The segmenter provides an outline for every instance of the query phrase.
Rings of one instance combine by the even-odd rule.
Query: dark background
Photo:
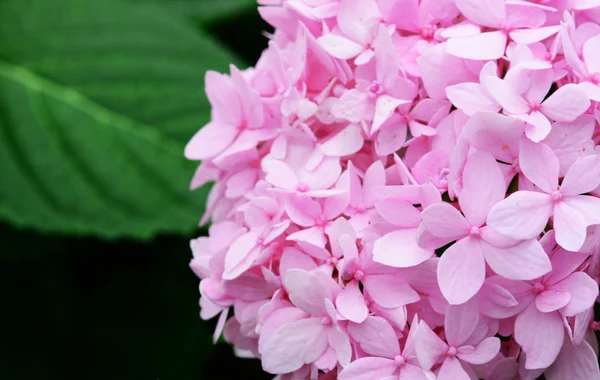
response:
[[[242,377],[250,379],[268,379],[273,377],[262,373],[259,361],[235,358],[230,347],[226,343],[211,344],[215,321],[204,322],[199,317],[198,280],[188,268],[190,258],[189,239],[207,233],[200,229],[188,236],[159,236],[147,241],[122,239],[114,240],[41,233],[0,222],[0,229],[0,380],[44,379],[233,379]],[[205,27],[217,38],[250,65],[256,61],[268,41],[261,33],[270,27],[252,10]]]

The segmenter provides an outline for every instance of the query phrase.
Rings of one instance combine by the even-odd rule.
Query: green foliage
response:
[[[115,0],[5,0],[0,3],[0,142],[0,218],[45,231],[100,235],[106,237],[129,236],[147,238],[159,232],[185,232],[193,229],[203,211],[207,189],[191,193],[187,187],[196,165],[183,159],[184,143],[208,120],[210,109],[203,92],[203,75],[208,69],[227,70],[228,63],[237,61],[227,51],[202,32],[155,4],[136,4]]]
[[[128,0],[138,4],[150,3],[154,2],[162,5],[168,10],[186,17],[193,21],[197,21],[203,23],[214,23],[226,18],[248,11],[255,9],[257,5],[256,0]]]

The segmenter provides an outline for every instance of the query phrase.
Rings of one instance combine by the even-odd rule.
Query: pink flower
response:
[[[485,277],[485,262],[496,272],[508,279],[532,279],[547,273],[551,268],[547,256],[538,242],[531,238],[525,241],[516,241],[497,234],[484,224],[489,210],[504,197],[504,178],[495,161],[488,152],[478,151],[469,157],[463,173],[463,186],[459,199],[459,203],[464,216],[452,206],[446,203],[439,203],[429,206],[423,213],[423,225],[433,236],[444,239],[443,245],[452,240],[456,240],[455,244],[446,250],[440,261],[437,272],[439,284],[443,294],[451,304],[460,304],[467,301],[476,294],[483,284]]]
[[[600,0],[259,0],[259,13],[275,30],[255,67],[241,71],[232,66],[229,75],[206,73],[206,91],[212,107],[211,121],[194,136],[184,151],[187,158],[202,161],[189,185],[193,190],[213,182],[200,223],[212,222],[207,235],[191,240],[191,269],[200,279],[200,318],[218,318],[213,339],[224,338],[240,357],[255,358],[278,380],[403,380],[536,379],[600,379],[595,331],[600,330],[600,322],[594,320],[595,303],[600,301],[600,95]]]
[[[469,373],[473,371],[469,364],[480,365],[489,362],[498,354],[500,347],[500,340],[496,337],[488,337],[485,330],[482,335],[477,329],[480,318],[478,310],[474,304],[469,303],[459,306],[450,306],[447,312],[444,325],[447,343],[434,333],[427,324],[421,321],[418,326],[416,334],[416,355],[423,369],[430,369],[441,362],[441,366],[437,374],[437,380],[470,379]]]
[[[338,360],[343,364],[349,363],[351,354],[350,342],[345,332],[340,329],[335,309],[332,302],[338,290],[334,283],[321,272],[314,272],[310,273],[302,270],[291,270],[286,273],[285,280],[285,285],[292,303],[308,316],[296,321],[284,322],[280,328],[273,332],[263,347],[263,368],[272,373],[287,373],[300,369],[303,365],[317,362],[317,366],[327,370],[333,368]],[[272,318],[286,318],[282,314]]]
[[[578,251],[584,243],[587,225],[600,224],[600,200],[594,196],[580,195],[591,191],[600,185],[600,156],[596,155],[581,157],[570,166],[559,188],[559,163],[557,157],[549,147],[542,143],[536,144],[524,142],[525,146],[521,148],[520,166],[525,176],[539,188],[542,192],[518,191],[492,207],[487,219],[488,225],[498,232],[514,239],[530,239],[539,235],[547,224],[548,220],[552,215],[557,243],[569,251]]]

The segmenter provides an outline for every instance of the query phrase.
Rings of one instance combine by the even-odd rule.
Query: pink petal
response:
[[[369,311],[366,305],[363,295],[360,290],[357,281],[350,281],[342,291],[336,296],[336,306],[341,315],[353,322],[360,323],[364,321],[367,318]]]
[[[582,247],[585,241],[587,226],[583,215],[574,208],[565,202],[557,202],[554,207],[554,228],[556,235],[556,240],[559,245],[569,251],[577,252]]]
[[[417,229],[402,229],[387,234],[375,241],[373,252],[373,261],[393,267],[404,268],[415,266],[430,258],[433,254],[432,250],[424,249],[419,246],[417,240]]]
[[[254,129],[262,127],[264,120],[263,107],[260,96],[257,91],[252,88],[239,70],[232,63],[230,66],[231,79],[238,93],[241,103],[243,119],[249,128]]]
[[[546,116],[542,112],[536,111],[529,114],[516,115],[515,117],[526,122],[525,133],[530,140],[534,142],[539,142],[543,140],[549,134],[551,130],[551,126],[550,122]]]
[[[398,380],[429,380],[423,369],[416,365],[406,363],[400,368],[400,372],[398,376]],[[392,380],[396,380],[395,376]]]
[[[343,1],[340,5],[337,18],[338,24],[341,30],[347,35],[357,41],[364,43],[370,42],[371,37],[370,24],[367,23],[381,18],[380,12],[374,0],[356,0],[352,1]]]
[[[295,189],[298,184],[298,180],[293,170],[285,163],[281,161],[277,160],[270,160],[262,162],[262,167],[266,174],[265,180],[274,186],[284,189]]]
[[[218,120],[230,125],[237,125],[243,118],[242,111],[242,107],[233,82],[229,76],[213,71],[207,71],[205,75],[205,83],[206,93],[216,115]]]
[[[599,293],[598,284],[587,274],[583,272],[575,272],[560,282],[555,284],[550,287],[553,290],[568,292],[570,294],[569,301],[565,308],[561,312],[566,316],[574,316],[592,307]]]
[[[238,129],[232,125],[216,121],[212,121],[198,131],[187,144],[185,148],[184,154],[187,159],[194,160],[202,160],[216,156],[232,144],[238,133]]]
[[[480,25],[495,28],[500,27],[507,17],[504,1],[498,0],[456,0],[456,6],[466,18]]]
[[[587,195],[576,195],[574,196],[570,196],[563,200],[563,204],[564,203],[568,204],[571,208],[575,209],[584,219],[585,223],[587,226],[596,224],[600,224],[600,198],[595,196]]]
[[[261,359],[263,369],[268,372],[274,374],[282,374],[296,371],[304,365],[314,362],[325,352],[328,346],[327,334],[325,332],[326,327],[321,322],[319,318],[310,318],[288,324],[276,331],[264,345]]]
[[[349,364],[352,357],[352,349],[348,335],[344,332],[335,327],[331,328],[330,326],[328,334],[328,340],[330,347],[334,349],[336,353],[337,361],[343,368]]]
[[[552,25],[554,26],[549,26],[532,29],[517,29],[508,33],[511,39],[519,44],[526,44],[526,45],[541,41],[559,32],[561,27],[558,25]]]
[[[580,267],[586,260],[587,256],[583,254],[576,254],[559,247],[557,247],[553,252],[551,260],[553,268],[553,271],[544,277],[544,283],[551,285],[555,284],[566,278]]]
[[[388,198],[383,200],[375,202],[375,207],[381,217],[390,223],[398,227],[403,227],[408,228],[417,226],[421,220],[421,213],[409,202],[393,198]]]
[[[481,112],[472,116],[464,128],[464,132],[472,146],[478,149],[488,151],[497,159],[508,163],[512,163],[518,155],[519,142],[523,136],[524,123],[517,119],[500,114],[488,112]]]
[[[507,82],[494,76],[488,76],[482,79],[482,83],[491,96],[501,105],[505,113],[516,115],[528,114],[529,110],[529,106],[526,100]]]
[[[325,155],[339,157],[350,155],[359,151],[362,147],[364,142],[360,126],[356,124],[351,124],[322,144],[321,149]]]
[[[600,186],[600,155],[594,154],[595,155],[585,156],[580,158],[574,162],[568,170],[561,184],[561,193],[567,196],[572,195],[577,195],[590,192]]]
[[[342,171],[341,166],[337,157],[324,157],[318,166],[311,171],[304,171],[300,179],[302,183],[307,184],[310,190],[319,190],[328,189],[334,185],[338,180]]]
[[[349,59],[355,57],[365,50],[363,46],[345,37],[334,34],[325,34],[317,39],[318,44],[328,53],[337,58],[344,59]]]
[[[312,273],[301,269],[289,269],[285,275],[284,280],[285,287],[289,295],[290,301],[297,307],[314,316],[322,316],[326,314],[324,300],[331,300],[332,296],[327,289],[319,286],[315,286],[317,279]]]
[[[587,68],[590,73],[600,73],[600,56],[599,58],[600,50],[600,36],[597,35],[587,40],[583,46],[583,57]]]
[[[415,290],[414,290],[400,278],[394,275],[388,274],[381,274],[377,275],[370,274],[365,277],[363,283],[365,288],[376,303],[381,306],[387,308],[393,308],[416,302],[421,298]]]
[[[258,236],[255,232],[251,231],[237,238],[230,246],[225,256],[225,269],[222,277],[227,280],[231,280],[238,277],[252,266],[254,261],[260,252],[260,250],[257,246]]]
[[[481,226],[485,221],[490,209],[496,204],[503,199],[506,191],[506,187],[504,177],[497,162],[491,154],[485,151],[477,151],[468,158],[463,171],[463,186],[459,196],[459,203],[464,214],[467,220],[471,226]]]
[[[497,204],[491,209],[487,219],[487,224],[496,231],[511,238],[522,240],[531,239],[538,236],[544,229],[553,210],[553,207],[550,196],[546,194],[528,191],[518,191]]]
[[[330,253],[325,249],[326,239],[321,228],[319,227],[311,227],[306,229],[298,231],[287,236],[285,240],[297,242],[300,247],[308,254],[318,259],[326,260],[331,257]]]
[[[394,124],[391,123],[394,119],[393,115],[384,126],[382,126],[376,136],[375,145],[376,151],[378,155],[383,156],[391,154],[400,149],[406,140],[407,132],[407,127],[406,123]]]
[[[461,305],[449,305],[447,309],[444,322],[446,339],[449,345],[456,347],[460,347],[472,335],[476,328],[479,321],[479,316],[480,316],[477,302],[468,302]]]
[[[595,118],[591,115],[583,115],[576,120],[570,123],[563,123],[557,122],[552,125],[551,133],[542,141],[551,148],[559,160],[560,166],[559,176],[563,177],[572,164],[578,159],[585,145],[589,142],[592,137],[595,123]]]
[[[402,104],[408,103],[408,101],[395,98],[388,95],[381,95],[376,99],[375,112],[371,129],[371,134],[377,132],[381,127],[388,119],[392,114],[397,107]]]
[[[534,239],[530,239],[521,242],[511,247],[505,248],[498,248],[486,242],[481,243],[485,259],[494,272],[508,279],[515,280],[532,280],[542,276],[551,271],[552,267],[550,260],[548,256],[538,241]]]
[[[590,106],[590,101],[587,95],[580,89],[576,85],[571,83],[560,87],[558,90],[542,103],[541,112],[551,119],[561,122],[569,122],[573,121],[584,113]]]
[[[314,225],[317,218],[321,216],[322,210],[321,206],[318,202],[303,194],[298,194],[291,197],[286,201],[285,206],[286,212],[292,222],[304,227],[309,227]]]
[[[283,278],[287,272],[292,269],[302,269],[308,271],[315,269],[317,265],[313,259],[309,256],[298,249],[294,247],[286,247],[283,251],[283,253],[280,259],[279,268],[279,272]]]
[[[501,58],[504,54],[507,41],[507,35],[502,31],[493,31],[477,34],[472,36],[456,37],[450,38],[447,43],[446,52],[460,58],[475,60],[493,60]]]
[[[495,112],[499,111],[501,107],[493,98],[489,96],[482,85],[478,83],[462,83],[457,85],[449,86],[446,90],[446,94],[448,98],[456,108],[460,109],[468,115],[471,116],[479,112]]]
[[[400,355],[400,347],[398,339],[391,325],[383,318],[375,316],[370,316],[361,324],[351,323],[348,326],[348,333],[353,340],[357,343],[364,352],[370,355],[385,358],[394,359],[395,356]]]
[[[538,310],[533,302],[522,313],[517,316],[515,323],[515,340],[522,346],[522,350],[526,353],[525,369],[532,369],[545,368],[551,365],[559,354],[564,338],[564,326],[560,314],[556,312],[547,313],[543,313]]]
[[[488,337],[482,341],[475,347],[468,346],[460,347],[457,351],[457,356],[462,360],[472,364],[479,365],[490,362],[499,352],[501,344],[500,339],[496,337]]]
[[[394,373],[397,370],[393,360],[379,357],[363,357],[351,363],[340,372],[338,376],[338,380],[379,380]]]
[[[555,311],[563,307],[568,304],[571,298],[570,294],[567,291],[550,289],[541,293],[536,297],[535,302],[537,309],[543,313],[547,313]]]
[[[462,60],[446,53],[446,44],[444,43],[430,48],[427,52],[417,59],[423,82],[425,88],[430,97],[434,99],[446,99],[445,88],[454,84],[474,81],[477,77],[466,66]],[[447,67],[453,67],[452,71],[448,73]]]
[[[585,94],[589,99],[597,102],[600,101],[600,86],[597,85],[591,82],[582,82],[577,84],[577,86],[580,90],[584,92]]]
[[[534,143],[526,139],[522,139],[520,147],[519,165],[524,175],[537,186],[545,192],[550,194],[558,189],[559,164],[558,159],[550,147],[542,143]]]
[[[470,376],[466,373],[458,359],[451,357],[447,357],[444,361],[439,371],[437,376],[437,380],[471,380]]]
[[[552,366],[545,371],[544,375],[547,380],[559,380],[568,379],[577,380],[600,379],[600,371],[596,354],[590,345],[585,341],[578,345],[576,345],[566,336],[562,349]]]
[[[420,321],[417,330],[415,337],[416,341],[415,342],[416,355],[419,363],[424,370],[429,370],[437,363],[441,361],[448,350],[448,346],[439,336],[434,333],[424,321]]]
[[[439,262],[437,270],[437,275],[440,288],[442,293],[448,302],[453,305],[458,305],[466,302],[474,296],[479,290],[483,284],[485,277],[485,263],[479,242],[471,237],[467,237],[458,241],[444,252]]]
[[[437,237],[447,238],[454,240],[466,236],[470,230],[470,226],[462,214],[454,207],[449,204],[444,202],[431,205],[422,212],[423,223],[426,229],[432,234]]]

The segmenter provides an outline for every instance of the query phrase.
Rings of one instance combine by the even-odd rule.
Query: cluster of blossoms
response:
[[[276,29],[255,67],[241,71],[232,66],[229,75],[207,72],[206,91],[213,108],[211,121],[194,136],[185,149],[187,159],[203,160],[193,179],[192,188],[214,181],[202,223],[212,220],[208,236],[192,240],[192,269],[200,277],[201,317],[207,319],[219,316],[215,337],[224,336],[240,356],[260,358],[264,369],[282,379],[400,380],[535,379],[543,373],[548,380],[600,379],[595,332],[600,326],[593,318],[600,276],[600,147],[600,0],[260,0],[259,14]]]

